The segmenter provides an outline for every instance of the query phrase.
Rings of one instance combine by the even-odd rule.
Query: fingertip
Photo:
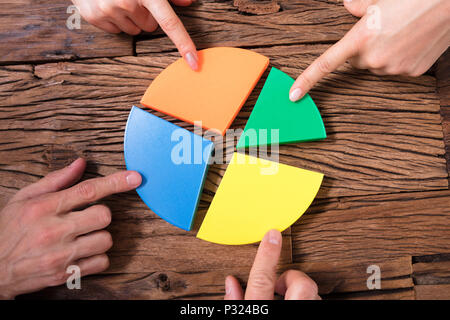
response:
[[[268,231],[263,240],[268,242],[269,243],[277,246],[281,244],[282,238],[281,234],[278,230],[274,229]]]
[[[303,97],[303,92],[301,88],[297,87],[292,89],[291,90],[289,94],[289,99],[293,102],[297,102],[299,100]]]
[[[235,277],[229,275],[229,276],[226,277],[225,282],[225,293],[224,300],[241,300],[243,295],[242,289],[238,281]]]
[[[232,280],[233,282],[232,276],[227,276],[225,280],[225,296],[228,297],[231,295],[232,291]]]
[[[190,67],[193,71],[198,71],[199,67],[198,62],[198,56],[196,51],[192,52],[193,51],[186,53],[184,57],[186,61]]]
[[[361,17],[364,15],[368,5],[371,1],[353,0],[344,0],[343,3],[344,3],[344,7],[353,15],[357,17]]]
[[[68,167],[69,168],[77,168],[81,166],[85,166],[86,164],[86,160],[83,158],[80,157],[78,158],[71,163]]]
[[[140,186],[142,182],[142,178],[140,174],[138,172],[134,171],[129,171],[127,174],[126,179],[127,183],[130,188],[136,188]]]

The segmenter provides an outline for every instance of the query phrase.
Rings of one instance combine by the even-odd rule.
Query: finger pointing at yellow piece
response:
[[[264,237],[260,244],[252,267],[249,276],[245,295],[237,279],[232,276],[228,276],[225,281],[225,286],[226,292],[224,300],[241,300],[245,298],[247,300],[273,300],[275,292],[286,297],[285,299],[303,300],[310,299],[320,299],[316,283],[303,272],[295,270],[288,270],[277,279],[277,267],[281,252],[282,246],[282,237],[280,232],[276,230],[270,230]]]

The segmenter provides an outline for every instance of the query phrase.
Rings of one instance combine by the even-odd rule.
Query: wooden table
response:
[[[318,197],[307,213],[284,234],[284,247],[280,269],[299,268],[310,274],[318,283],[322,297],[332,299],[401,299],[450,298],[450,192],[449,188],[450,102],[449,59],[441,58],[433,69],[421,77],[380,77],[345,65],[319,83],[311,92],[322,114],[329,137],[324,141],[289,145],[280,147],[280,162],[322,172],[326,177]],[[0,208],[18,190],[82,155],[90,162],[84,178],[103,176],[124,169],[123,148],[124,129],[131,106],[138,103],[148,85],[170,63],[179,57],[173,45],[160,31],[135,38],[106,34],[82,21],[81,30],[67,30],[66,25],[68,0],[12,1],[2,1],[0,25]],[[105,273],[82,279],[82,290],[68,290],[64,287],[48,289],[27,297],[89,299],[112,298],[138,299],[222,298],[224,277],[232,273],[245,281],[257,246],[220,246],[196,239],[195,231],[185,232],[168,224],[147,209],[135,192],[110,197],[104,201],[113,210],[113,221],[110,228],[115,243],[110,252],[111,266]],[[341,38],[356,21],[337,0],[286,0],[261,2],[200,0],[190,7],[176,9],[199,49],[214,46],[236,46],[253,50],[269,57],[272,65],[295,77],[329,46]],[[226,165],[213,165],[208,175],[200,207],[199,219],[204,215],[225,170]],[[266,72],[234,123],[233,128],[243,128],[266,76]],[[373,264],[381,268],[381,290],[369,290],[366,285],[368,266]],[[188,129],[192,126],[156,113]]]

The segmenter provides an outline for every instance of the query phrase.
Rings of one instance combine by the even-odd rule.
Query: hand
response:
[[[83,159],[78,159],[68,167],[50,174],[39,181],[20,190],[7,204],[0,213],[0,298],[11,299],[20,294],[36,291],[49,286],[62,285],[70,275],[65,272],[68,265],[78,265],[82,276],[100,272],[109,267],[109,261],[105,253],[112,245],[111,235],[103,229],[111,223],[111,213],[107,206],[95,205],[80,211],[72,211],[114,193],[129,191],[140,185],[141,177],[138,173],[130,171],[119,172],[109,176],[85,181],[73,186],[81,177],[85,169],[86,163]]]
[[[131,35],[138,35],[142,30],[152,32],[160,25],[164,32],[168,35],[188,64],[194,70],[198,70],[198,58],[196,48],[194,44],[180,20],[167,0],[72,0],[79,10],[84,19],[93,25],[105,31],[112,33],[119,33],[122,31]],[[196,0],[171,0],[172,3],[179,6],[187,6]]]
[[[450,45],[450,1],[445,0],[344,0],[344,4],[349,12],[361,18],[345,36],[311,64],[297,79],[290,90],[290,100],[295,101],[300,99],[321,79],[347,61],[356,68],[367,69],[378,75],[401,75],[418,76],[426,72]]]
[[[274,297],[274,292],[284,296],[286,300],[318,300],[322,299],[318,295],[318,287],[314,281],[301,271],[293,270],[289,270],[285,272],[277,279],[276,270],[281,251],[282,243],[282,237],[280,232],[276,230],[271,230],[265,236],[261,242],[256,255],[249,277],[245,295],[237,279],[231,275],[227,277],[225,283],[226,292],[225,296],[225,300],[241,300],[245,298],[247,300],[272,300]]]

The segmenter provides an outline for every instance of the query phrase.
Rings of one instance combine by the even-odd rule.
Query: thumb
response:
[[[357,17],[361,17],[364,16],[369,6],[377,2],[379,0],[344,0],[344,5],[347,10],[353,15]]]
[[[83,174],[86,166],[86,162],[83,158],[79,158],[70,165],[60,170],[52,172],[37,182],[30,185],[20,190],[10,201],[19,201],[29,199],[47,193],[55,192],[60,190],[71,186],[79,180]]]
[[[357,54],[357,29],[360,27],[358,22],[341,40],[329,48],[308,67],[295,81],[290,90],[289,96],[290,100],[294,102],[299,100],[320,80],[327,75],[335,70],[346,62],[346,60]]]

